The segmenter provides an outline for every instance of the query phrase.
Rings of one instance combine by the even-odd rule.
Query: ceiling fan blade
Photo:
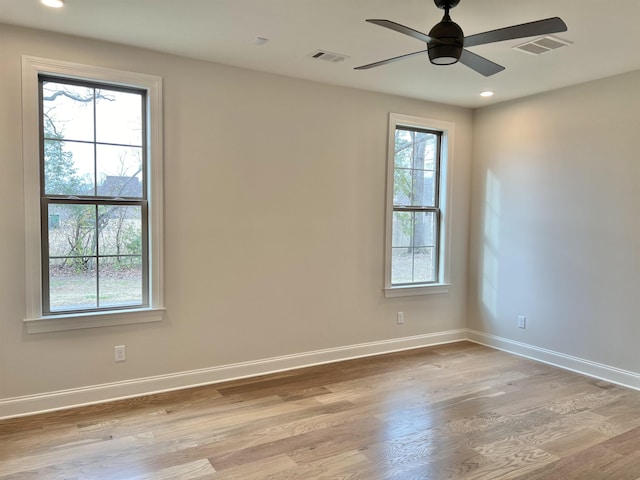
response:
[[[369,64],[364,65],[353,68],[356,70],[364,70],[380,66],[400,60],[411,57],[417,55],[422,54],[427,52],[426,48],[425,50],[414,52],[391,58]]]
[[[427,43],[433,40],[430,36],[406,26],[400,24],[389,20],[379,19],[367,19],[366,21],[398,32]]]
[[[487,77],[497,73],[505,69],[506,68],[483,57],[473,53],[467,50],[463,49],[459,62],[479,73]]]
[[[490,43],[533,36],[543,35],[560,32],[567,31],[567,26],[563,20],[558,17],[555,17],[512,26],[485,32],[468,36],[464,38],[464,48]]]

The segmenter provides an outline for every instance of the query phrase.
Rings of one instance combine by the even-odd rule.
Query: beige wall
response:
[[[0,25],[0,283],[0,400],[231,364],[279,356],[465,328],[472,116],[470,110],[281,77],[108,44]],[[159,75],[164,79],[165,175],[165,291],[167,315],[163,323],[102,328],[27,335],[22,324],[25,312],[24,233],[21,143],[21,55],[28,55]],[[453,212],[452,288],[450,294],[390,299],[383,298],[383,252],[387,126],[389,112],[421,116],[455,123]],[[118,365],[113,360],[113,345],[127,345],[127,361]],[[403,310],[406,324],[397,327],[394,314]]]
[[[470,268],[469,327],[480,332],[608,366],[613,376],[618,368],[631,372],[625,381],[635,382],[639,388],[640,357],[638,353],[640,297],[640,152],[638,148],[640,128],[640,71],[478,110],[475,114]],[[528,329],[518,329],[516,318],[521,314],[528,316]]]

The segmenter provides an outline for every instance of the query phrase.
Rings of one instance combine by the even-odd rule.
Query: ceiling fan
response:
[[[526,37],[542,35],[566,31],[567,27],[562,19],[555,17],[507,27],[476,34],[465,37],[463,32],[459,25],[452,21],[448,11],[458,5],[460,0],[433,0],[436,6],[445,11],[443,19],[431,29],[429,35],[389,20],[377,19],[367,19],[366,21],[395,31],[427,43],[427,49],[356,67],[355,70],[364,70],[383,65],[427,52],[431,63],[437,65],[450,65],[459,62],[485,76],[489,76],[504,70],[504,67],[493,62],[466,49],[474,46]]]

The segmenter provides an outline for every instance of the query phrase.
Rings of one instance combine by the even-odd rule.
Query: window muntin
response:
[[[46,315],[149,307],[148,222],[146,140],[146,91],[90,82],[83,82],[39,75],[41,159],[40,170],[41,182],[42,312]]]
[[[442,132],[397,124],[395,128],[394,143],[394,157],[393,206],[391,260],[391,286],[427,284],[438,282],[439,241],[440,209],[439,187],[442,140]]]

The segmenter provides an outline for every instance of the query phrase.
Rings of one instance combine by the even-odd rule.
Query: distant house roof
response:
[[[97,186],[97,190],[96,195],[101,196],[128,197],[142,197],[142,186],[138,178],[139,177],[117,176],[106,176],[104,182]]]

